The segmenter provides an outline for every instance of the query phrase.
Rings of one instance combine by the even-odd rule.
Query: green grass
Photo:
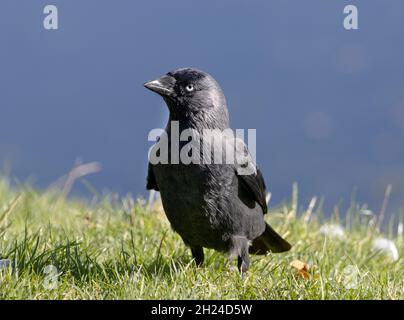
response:
[[[304,210],[297,210],[297,188],[290,203],[271,210],[266,219],[295,246],[289,253],[252,257],[252,266],[244,281],[235,269],[235,261],[228,262],[226,255],[205,249],[206,259],[204,267],[196,268],[188,251],[178,235],[172,231],[158,202],[151,204],[128,197],[120,198],[113,195],[97,199],[90,204],[77,200],[67,200],[54,191],[40,192],[25,186],[14,189],[10,188],[6,179],[0,179],[0,259],[10,259],[14,266],[0,270],[0,299],[403,299],[404,276],[402,255],[404,250],[403,239],[397,236],[387,235],[396,244],[400,257],[399,261],[392,261],[388,256],[372,250],[372,241],[381,235],[374,227],[370,226],[354,204],[347,214],[349,219],[342,222],[336,214],[330,219],[323,218],[320,209],[314,211],[308,222]],[[326,222],[339,223],[345,227],[345,237],[341,239],[328,238],[320,233],[319,227]],[[299,276],[290,264],[295,258],[310,264],[309,280]],[[52,277],[48,266],[56,266],[59,275]],[[349,269],[355,271],[354,282],[350,281]]]

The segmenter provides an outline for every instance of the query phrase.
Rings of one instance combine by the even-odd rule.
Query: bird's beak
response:
[[[147,82],[144,85],[146,88],[162,96],[168,97],[172,95],[174,92],[175,78],[171,76],[167,75],[164,76],[158,79]]]

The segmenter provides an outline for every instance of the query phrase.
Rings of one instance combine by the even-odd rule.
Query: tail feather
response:
[[[285,240],[271,227],[267,223],[264,233],[260,236],[258,238],[254,239],[252,245],[249,250],[251,254],[265,254],[269,251],[275,253],[285,252],[290,250],[292,246]]]

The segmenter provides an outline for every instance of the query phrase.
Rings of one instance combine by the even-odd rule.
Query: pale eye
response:
[[[186,86],[186,90],[189,92],[195,91],[194,90],[194,85],[193,84],[189,84]]]

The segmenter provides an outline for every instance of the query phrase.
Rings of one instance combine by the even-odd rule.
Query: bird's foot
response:
[[[201,247],[191,247],[192,256],[193,256],[195,262],[197,267],[201,267],[203,265],[204,259],[204,255],[203,248]]]

